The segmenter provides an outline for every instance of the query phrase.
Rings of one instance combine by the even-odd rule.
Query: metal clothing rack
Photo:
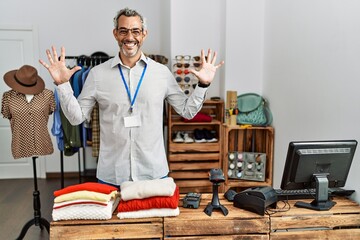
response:
[[[80,64],[84,66],[94,66],[102,63],[114,57],[110,56],[105,56],[105,54],[101,56],[95,55],[97,53],[93,53],[94,56],[81,55],[79,56],[65,56],[65,59],[71,59],[76,60],[77,64]]]
[[[61,180],[61,188],[64,188],[64,152],[62,151],[60,151],[60,160]],[[78,171],[79,183],[83,182],[82,181],[81,168],[80,151],[78,151]],[[85,148],[81,148],[83,149],[83,158],[84,170],[85,168],[85,156],[86,156],[85,152]]]
[[[72,60],[70,59],[76,60],[77,65],[90,66],[94,66],[102,63],[114,57],[110,56],[105,56],[106,54],[102,52],[96,52],[92,54],[92,56],[83,55],[75,56],[65,56],[65,59]],[[64,152],[60,150],[60,158],[61,178],[61,188],[64,188]],[[80,151],[78,151],[78,163],[79,183],[81,183],[82,179],[81,168]],[[83,167],[85,173],[86,167],[86,150],[84,145],[82,148],[83,162]]]

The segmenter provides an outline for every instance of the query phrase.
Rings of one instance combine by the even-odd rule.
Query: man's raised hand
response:
[[[61,46],[61,51],[60,60],[54,46],[51,47],[52,51],[52,55],[51,56],[51,52],[48,48],[46,51],[46,54],[48,58],[49,62],[49,64],[40,59],[39,61],[49,72],[54,81],[55,84],[58,85],[67,82],[75,72],[81,69],[81,67],[77,66],[71,69],[66,68],[65,57],[65,48]]]

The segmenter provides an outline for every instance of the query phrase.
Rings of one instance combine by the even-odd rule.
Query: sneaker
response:
[[[194,132],[194,134],[195,142],[199,143],[203,143],[206,142],[205,135],[204,137],[204,133],[203,131],[199,129],[195,129]]]
[[[173,140],[174,143],[182,143],[186,140],[184,140],[182,132],[178,131],[180,132],[177,132],[175,138]]]
[[[203,129],[202,131],[203,131],[206,141],[207,142],[216,142],[219,140],[215,138],[213,131],[211,131],[207,129]]]
[[[183,135],[184,141],[186,143],[193,143],[194,141],[194,139],[189,136],[189,133],[184,133],[184,137]]]

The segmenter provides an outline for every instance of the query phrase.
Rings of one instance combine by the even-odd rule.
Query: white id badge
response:
[[[141,122],[140,115],[132,115],[130,116],[124,117],[124,123],[126,128],[133,127],[137,127],[141,126]]]

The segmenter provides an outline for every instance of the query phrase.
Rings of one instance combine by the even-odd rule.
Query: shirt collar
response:
[[[116,54],[113,59],[112,62],[111,66],[112,68],[115,67],[119,64],[123,66],[125,66],[122,62],[119,56],[119,54]],[[139,62],[144,62],[144,64],[148,65],[148,58],[143,54],[145,53],[141,52],[141,56],[137,63],[136,62],[136,66]]]

